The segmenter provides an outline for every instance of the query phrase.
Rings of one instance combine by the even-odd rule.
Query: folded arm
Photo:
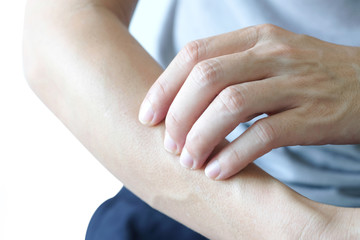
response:
[[[24,63],[26,75],[31,87],[40,98],[106,168],[131,190],[150,205],[211,239],[268,238],[310,238],[317,236],[327,238],[344,237],[345,232],[350,237],[359,234],[359,211],[354,209],[342,209],[315,203],[298,195],[256,167],[251,165],[239,174],[227,181],[215,182],[206,178],[202,171],[187,171],[178,165],[178,158],[163,150],[164,124],[149,129],[138,122],[137,117],[139,106],[148,89],[161,73],[162,69],[130,35],[127,28],[135,3],[134,1],[101,1],[67,0],[59,1],[33,0],[28,3],[25,21],[24,40]]]

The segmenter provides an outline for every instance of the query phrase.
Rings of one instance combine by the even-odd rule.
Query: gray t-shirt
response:
[[[169,7],[160,36],[158,61],[165,67],[180,49],[189,41],[239,29],[245,27],[265,23],[271,23],[297,33],[310,35],[323,40],[344,45],[360,46],[360,1],[352,0],[264,0],[173,0]],[[256,160],[256,164],[264,170],[301,194],[313,200],[324,203],[342,206],[360,207],[360,145],[327,145],[323,146],[295,146],[276,149]],[[252,122],[240,124],[227,138],[232,140],[241,134]]]

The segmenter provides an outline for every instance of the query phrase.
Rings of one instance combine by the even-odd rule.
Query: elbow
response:
[[[41,50],[37,44],[32,44],[30,40],[24,39],[23,42],[23,47],[22,51],[23,59],[23,74],[25,78],[28,85],[35,94],[42,99],[45,89],[48,88],[48,83],[49,85],[47,74],[48,70],[47,69],[48,67],[45,61],[41,55],[39,50]]]
[[[39,87],[40,83],[41,76],[41,63],[39,53],[39,41],[36,41],[36,29],[38,29],[35,23],[32,11],[33,2],[29,1],[27,4],[25,14],[23,33],[22,46],[23,73],[25,78],[31,89],[35,90]]]
[[[52,81],[50,68],[52,60],[43,54],[46,50],[41,44],[34,42],[32,38],[28,37],[24,33],[22,53],[23,59],[23,74],[29,87],[40,99],[43,102],[47,105],[54,102],[54,100],[57,96],[56,86],[54,85],[54,81]]]
[[[32,53],[31,48],[24,38],[23,49],[23,73],[26,80],[30,88],[35,92],[39,91],[41,87],[41,64],[39,60],[39,57]]]
[[[28,1],[26,7],[25,12],[23,33],[22,46],[23,73],[26,80],[31,89],[37,94],[43,88],[40,86],[44,85],[44,82],[46,70],[46,61],[43,53],[47,51],[44,48],[47,36],[47,32],[50,27],[49,20],[47,21],[43,18],[40,17],[40,12],[37,1]]]

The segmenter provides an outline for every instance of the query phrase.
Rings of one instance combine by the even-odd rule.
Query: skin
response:
[[[360,130],[359,126],[360,110],[360,77],[359,73],[360,59],[360,48],[337,45],[322,41],[308,36],[295,34],[275,26],[266,24],[247,28],[217,36],[191,42],[182,50],[154,84],[146,96],[138,118],[145,124],[154,125],[166,118],[166,129],[165,148],[178,155],[181,151],[180,161],[183,166],[196,170],[207,164],[205,171],[210,178],[221,180],[233,176],[253,161],[275,148],[296,145],[360,144]],[[215,156],[209,158],[215,147],[239,124],[265,113],[269,116],[256,122],[234,142],[228,145]]]
[[[66,0],[60,1],[32,0],[27,3],[24,34],[24,62],[25,74],[30,86],[39,97],[106,168],[133,192],[150,205],[207,237],[213,239],[340,239],[354,239],[360,237],[359,209],[341,208],[320,204],[309,200],[297,194],[253,165],[250,165],[239,174],[227,181],[212,182],[200,171],[188,171],[179,166],[177,157],[162,149],[165,127],[163,122],[150,129],[137,121],[138,110],[141,102],[150,87],[162,72],[161,68],[129,34],[127,27],[136,2],[132,1],[104,1]],[[221,146],[228,144],[223,142]]]

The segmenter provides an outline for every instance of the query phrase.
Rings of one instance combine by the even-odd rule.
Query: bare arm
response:
[[[201,171],[188,172],[177,164],[178,159],[165,151],[162,144],[164,129],[163,123],[150,129],[141,125],[136,118],[140,104],[150,86],[163,71],[155,62],[128,33],[127,26],[135,3],[131,1],[85,1],[66,0],[60,1],[33,0],[28,3],[24,36],[24,59],[27,78],[31,87],[42,100],[64,123],[73,133],[94,155],[109,170],[132,191],[153,207],[174,218],[193,229],[212,239],[267,238],[315,238],[319,237],[330,238],[344,237],[345,232],[352,234],[359,234],[358,210],[337,208],[316,203],[299,196],[254,166],[250,166],[228,181],[216,182],[207,179]]]

